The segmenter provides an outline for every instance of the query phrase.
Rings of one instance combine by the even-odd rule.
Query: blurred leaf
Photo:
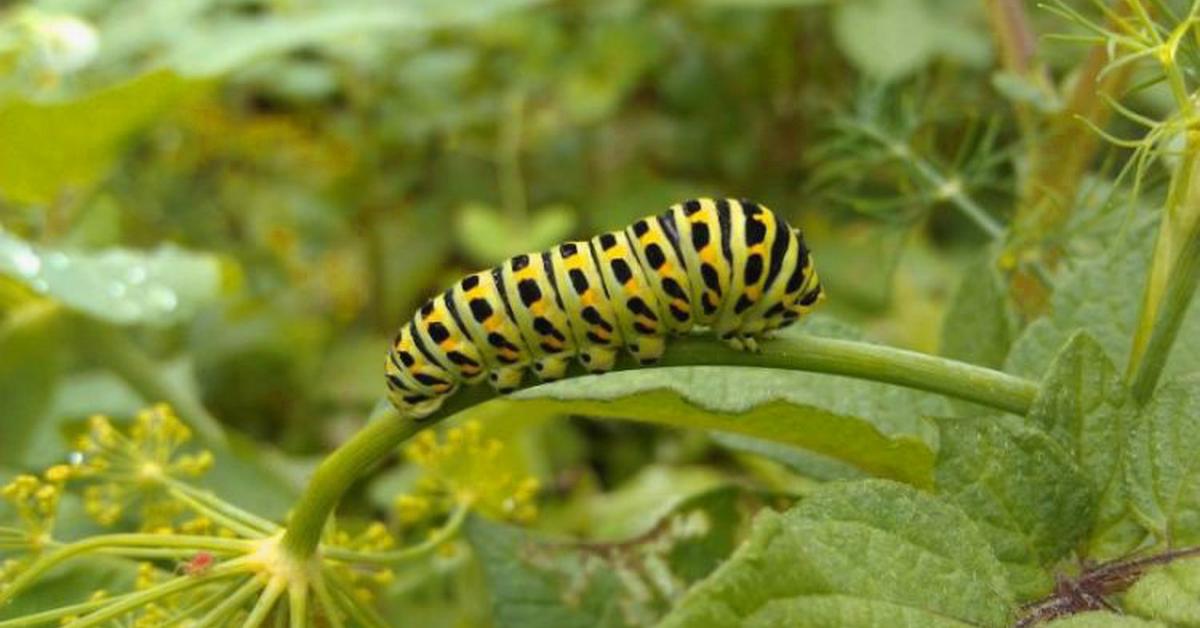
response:
[[[842,51],[864,74],[885,82],[900,79],[917,71],[938,55],[945,55],[957,60],[977,65],[989,61],[990,51],[985,39],[970,27],[970,9],[963,11],[960,3],[942,3],[929,0],[847,0],[834,7],[833,28],[836,41]]]
[[[710,490],[725,481],[719,472],[704,466],[678,467],[659,465],[648,465],[639,471],[637,475],[614,490],[594,496],[588,503],[589,519],[592,525],[589,531],[595,539],[617,539],[634,535],[647,529],[681,503],[696,495]]]
[[[1009,307],[1006,287],[988,259],[984,259],[965,269],[960,283],[947,309],[942,325],[941,354],[947,357],[983,366],[997,368],[1002,365],[1017,332],[1017,322]]]
[[[1167,625],[1160,622],[1143,620],[1136,617],[1127,616],[1107,611],[1090,611],[1073,615],[1069,617],[1056,620],[1045,624],[1046,628],[1167,628]]]
[[[1084,261],[1058,280],[1050,304],[1050,313],[1027,326],[1015,343],[1007,361],[1006,370],[1026,377],[1039,377],[1054,356],[1054,351],[1061,346],[1079,329],[1087,330],[1099,343],[1110,361],[1120,366],[1126,363],[1140,305],[1140,292],[1147,273],[1156,224],[1147,224],[1134,229],[1127,237],[1104,248],[1095,258]],[[1194,306],[1183,321],[1163,374],[1165,377],[1200,372],[1200,308]]]
[[[62,321],[57,307],[52,303],[37,299],[8,312],[0,322],[0,424],[0,465],[20,468],[26,461],[30,445],[41,424],[45,421],[63,366]]]
[[[185,75],[204,76],[224,73],[260,59],[306,46],[335,43],[356,37],[405,34],[401,42],[413,43],[421,41],[417,35],[432,29],[481,22],[513,10],[539,4],[543,0],[498,0],[482,3],[459,0],[434,2],[430,0],[401,3],[362,0],[311,5],[318,7],[306,13],[298,10],[290,14],[258,16],[197,24],[182,33],[180,40],[172,44],[167,63]]]
[[[1053,566],[1071,552],[1090,531],[1095,507],[1092,486],[1064,448],[1039,430],[1016,421],[1009,422],[990,417],[982,419],[941,419],[936,481],[936,493],[961,509],[974,520],[1007,570],[1010,585],[1020,599],[1029,600],[1048,593],[1054,586]]]
[[[1128,486],[1138,521],[1149,528],[1157,539],[1169,540],[1171,546],[1184,547],[1200,543],[1200,465],[1200,443],[1195,436],[1200,428],[1200,375],[1164,383],[1132,423],[1127,470]]]
[[[73,309],[102,320],[120,324],[142,324],[166,325],[190,318],[200,305],[217,298],[224,279],[222,263],[215,256],[189,252],[172,245],[164,245],[150,252],[115,249],[96,252],[57,250],[27,243],[4,231],[0,231],[0,271],[24,282],[36,291],[58,300]]]
[[[0,195],[18,203],[35,204],[55,202],[65,192],[80,191],[104,176],[118,155],[123,142],[133,132],[149,123],[177,104],[186,96],[199,90],[200,84],[188,81],[167,71],[146,74],[122,84],[103,89],[78,99],[62,103],[42,103],[20,100],[0,101],[0,136],[4,143],[0,153]]]
[[[0,620],[16,618],[42,611],[87,601],[92,592],[101,590],[110,592],[131,590],[136,572],[136,562],[117,558],[92,555],[76,558],[54,569],[47,575],[41,578],[31,587],[0,608]]]
[[[1128,612],[1140,616],[1167,622],[1173,626],[1200,626],[1200,560],[1194,559],[1179,560],[1143,575],[1122,597],[1123,606]]]
[[[922,416],[945,415],[947,407],[943,397],[856,379],[815,374],[715,367],[693,367],[611,373],[600,377],[579,377],[519,392],[492,403],[510,413],[557,411],[564,414],[600,417],[622,417],[666,425],[731,432],[806,448],[876,475],[898,479],[923,487],[932,483],[934,432]],[[799,333],[796,328],[819,335],[842,337],[853,335],[846,327],[811,321],[783,333]]]
[[[789,7],[799,7],[818,6],[827,4],[831,4],[834,0],[700,0],[701,4],[706,6],[740,8],[766,8]]]
[[[922,0],[850,0],[835,7],[833,21],[835,38],[843,53],[864,73],[884,81],[895,80],[913,72],[929,62],[935,53],[936,19],[930,14]]]
[[[101,414],[113,417],[123,417],[132,416],[145,406],[145,402],[123,381],[109,371],[88,371],[66,375],[55,389],[52,403],[43,420],[38,423],[30,439],[25,454],[25,463],[32,468],[44,468],[63,461],[69,449],[70,435],[84,433],[86,418],[94,414]]]
[[[677,504],[638,536],[612,543],[573,543],[549,539],[537,534],[472,517],[467,526],[467,536],[482,561],[492,590],[494,617],[499,627],[622,627],[651,624],[692,583],[711,573],[736,546],[744,513],[754,511],[762,503],[759,496],[734,487],[722,487],[700,494]]]
[[[793,447],[762,438],[756,438],[725,432],[714,432],[709,435],[716,444],[738,451],[759,455],[783,465],[793,472],[819,481],[858,479],[866,477],[862,471],[841,461],[798,447]]]
[[[747,626],[837,625],[846,627],[895,625],[932,626],[1007,626],[1013,600],[1004,583],[1003,569],[974,525],[959,510],[913,488],[885,481],[868,480],[829,484],[782,515],[766,511],[757,518],[749,539],[709,578],[690,590],[673,612],[660,624],[661,628]]]
[[[544,250],[561,241],[572,231],[575,225],[575,213],[570,207],[558,205],[545,207],[518,221],[513,221],[496,208],[480,204],[468,204],[460,209],[456,216],[455,228],[460,246],[472,261],[481,265],[494,265],[513,255]]]
[[[1129,520],[1128,489],[1123,477],[1127,463],[1130,422],[1136,411],[1115,369],[1098,343],[1085,332],[1079,332],[1063,347],[1051,366],[1028,415],[1029,421],[1047,433],[1064,447],[1092,484],[1098,502],[1095,525],[1091,537],[1085,544],[1084,555],[1097,560],[1121,556],[1134,548],[1144,536],[1142,529]]]

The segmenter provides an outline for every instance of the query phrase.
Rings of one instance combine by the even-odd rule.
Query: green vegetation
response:
[[[0,7],[0,626],[576,626],[1200,626],[1200,312],[1190,305],[1200,278],[1200,4],[1197,0],[838,0],[488,0],[43,0]],[[569,238],[589,236],[695,196],[752,197],[804,229],[829,298],[816,313],[749,354],[702,336],[672,339],[662,364],[526,387],[502,399],[485,386],[460,391],[429,419],[401,417],[384,401],[383,358],[394,331],[424,300],[466,273]]]

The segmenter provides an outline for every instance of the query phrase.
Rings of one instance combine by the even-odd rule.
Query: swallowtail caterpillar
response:
[[[517,389],[527,368],[543,381],[562,379],[572,358],[593,374],[611,370],[622,346],[642,365],[654,364],[664,353],[668,337],[704,328],[738,349],[757,350],[756,340],[799,319],[825,297],[803,236],[768,208],[746,200],[696,199],[676,204],[663,213],[638,220],[623,230],[601,234],[588,241],[567,242],[545,252],[515,256],[495,268],[468,275],[445,292],[429,300],[398,333],[385,361],[389,398],[401,413],[418,418],[431,414],[462,385],[486,380],[502,394]]]

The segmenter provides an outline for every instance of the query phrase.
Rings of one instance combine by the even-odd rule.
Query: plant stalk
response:
[[[1039,388],[1034,382],[975,365],[881,345],[809,336],[791,336],[763,342],[761,353],[739,352],[712,338],[703,336],[677,338],[657,368],[704,366],[728,366],[778,369],[833,374],[893,384],[938,393],[1021,415],[1028,411]],[[498,396],[489,386],[473,386],[450,396],[439,410],[422,420],[400,415],[384,401],[377,406],[366,426],[321,463],[295,508],[281,545],[297,560],[306,561],[316,552],[326,521],[344,492],[368,469],[389,455],[399,444],[416,433],[459,412]],[[644,368],[623,362],[617,369]]]
[[[1165,293],[1143,352],[1135,367],[1131,357],[1132,391],[1134,398],[1141,404],[1149,399],[1156,387],[1200,281],[1200,221],[1196,222],[1186,239],[1165,287]]]

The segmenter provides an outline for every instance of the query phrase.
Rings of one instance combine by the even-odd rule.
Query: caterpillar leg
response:
[[[740,351],[748,351],[753,353],[757,353],[761,351],[755,336],[748,335],[737,332],[731,332],[721,336],[721,339],[729,346]]]
[[[595,374],[600,374],[609,372],[614,368],[618,353],[616,349],[602,346],[595,346],[580,352],[579,359],[584,368],[590,373]]]
[[[502,366],[491,371],[488,376],[489,382],[499,393],[504,394],[512,392],[518,388],[521,384],[523,377],[524,370],[520,367],[514,366]]]
[[[635,359],[642,365],[647,365],[655,363],[665,354],[666,340],[664,336],[647,336],[638,336],[635,341],[626,346]]]
[[[555,381],[565,377],[570,361],[570,357],[566,355],[557,355],[553,356],[546,356],[534,362],[533,367],[535,373],[540,380],[546,382]]]
[[[402,415],[409,416],[416,419],[421,419],[427,417],[440,408],[446,397],[442,396],[426,397],[419,394],[402,395],[397,391],[390,391],[389,396],[392,403]]]

